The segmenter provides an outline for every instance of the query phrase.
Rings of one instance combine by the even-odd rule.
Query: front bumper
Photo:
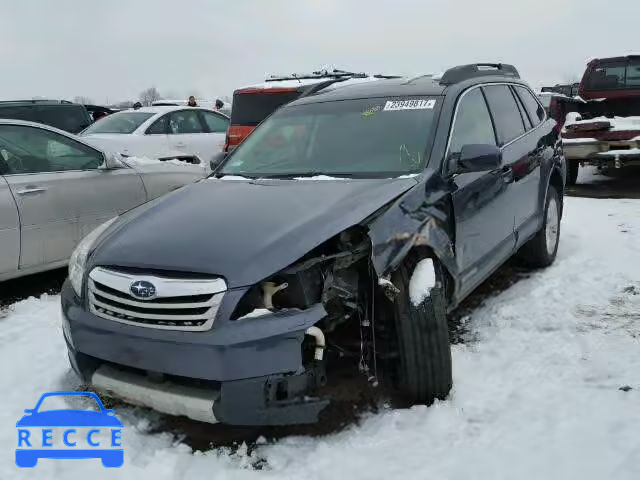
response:
[[[303,365],[302,344],[306,330],[327,316],[323,306],[319,304],[304,311],[293,311],[236,321],[215,321],[213,329],[203,332],[165,331],[124,324],[101,318],[89,312],[66,281],[61,292],[63,330],[72,367],[85,382],[130,402],[147,406],[169,414],[187,416],[197,420],[242,425],[284,425],[316,422],[320,413],[330,402],[312,396],[326,378],[321,364]]]

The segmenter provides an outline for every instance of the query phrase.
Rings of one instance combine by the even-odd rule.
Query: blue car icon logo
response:
[[[122,424],[113,411],[105,408],[97,395],[91,392],[63,391],[43,394],[33,409],[25,409],[25,415],[16,424],[18,431],[18,446],[15,453],[15,464],[21,468],[34,468],[40,458],[55,459],[84,459],[99,458],[104,467],[113,468],[121,467],[124,461],[124,453],[121,443],[121,432]],[[59,396],[92,397],[99,407],[99,411],[71,409],[44,410],[40,407],[45,399]]]

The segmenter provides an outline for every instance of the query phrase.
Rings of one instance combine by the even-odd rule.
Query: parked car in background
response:
[[[15,120],[0,120],[0,281],[62,266],[66,263],[77,243],[87,234],[106,220],[203,177],[203,171],[200,167],[152,162],[148,164],[129,164],[117,154],[99,150],[77,137],[57,129],[43,125]]]
[[[92,105],[84,104],[85,107],[92,118],[93,121],[96,121],[103,117],[114,113],[120,110],[118,110],[108,107],[97,105]]]
[[[593,60],[588,64],[580,85],[579,94],[583,101],[575,106],[573,118],[565,124],[565,128],[562,135],[564,152],[568,163],[568,184],[576,184],[580,165],[594,165],[600,168],[620,168],[630,165],[640,165],[640,56],[626,56]]]
[[[16,101],[0,101],[0,118],[21,120],[45,124],[72,133],[77,134],[92,123],[93,119],[83,104],[77,104],[62,100],[18,100]]]
[[[163,100],[154,101],[151,106],[188,106],[188,100],[178,100],[163,99]],[[214,109],[216,101],[214,100],[203,100],[197,99],[196,102],[199,107],[210,109],[208,108]],[[224,103],[223,107],[217,111],[227,116],[230,116],[231,110],[231,104]]]
[[[353,73],[339,70],[320,71],[309,74],[296,74],[280,76],[272,76],[262,83],[238,89],[234,92],[231,113],[231,124],[227,136],[224,148],[224,152],[230,152],[236,147],[266,118],[280,107],[302,96],[320,91],[339,82],[351,81],[359,82],[385,78],[394,78],[394,76],[375,75],[371,76],[364,73]]]
[[[542,87],[540,92],[547,93],[554,93],[565,96],[570,97],[574,97],[578,95],[579,85],[579,81],[578,83],[566,84],[557,84],[552,87]]]
[[[381,380],[411,403],[429,403],[448,396],[453,381],[447,315],[497,268],[516,253],[532,267],[545,267],[554,262],[559,242],[563,200],[563,160],[555,125],[514,67],[502,64],[474,64],[452,68],[439,77],[379,80],[363,84],[338,84],[285,105],[263,122],[208,178],[158,201],[130,211],[86,238],[73,254],[61,297],[64,336],[73,370],[92,388],[171,414],[236,425],[271,425],[313,423],[335,397],[331,384],[337,371],[363,372],[368,379]]]
[[[223,149],[227,129],[229,125],[229,118],[222,114],[205,108],[176,106],[157,106],[121,111],[104,118],[92,125],[81,133],[81,137],[90,144],[129,156],[144,157],[152,159],[165,160],[177,159],[186,162],[200,165],[207,169],[211,158]]]

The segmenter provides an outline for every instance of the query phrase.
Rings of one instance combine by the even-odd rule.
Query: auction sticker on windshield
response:
[[[435,99],[428,100],[420,99],[413,99],[411,100],[401,100],[387,101],[384,107],[384,111],[412,110],[427,109],[434,109],[436,101]]]

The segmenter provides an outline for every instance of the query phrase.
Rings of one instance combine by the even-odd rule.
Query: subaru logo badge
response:
[[[156,290],[155,286],[151,283],[147,281],[143,280],[138,280],[131,284],[130,289],[131,294],[135,297],[142,300],[150,300],[156,297]]]

